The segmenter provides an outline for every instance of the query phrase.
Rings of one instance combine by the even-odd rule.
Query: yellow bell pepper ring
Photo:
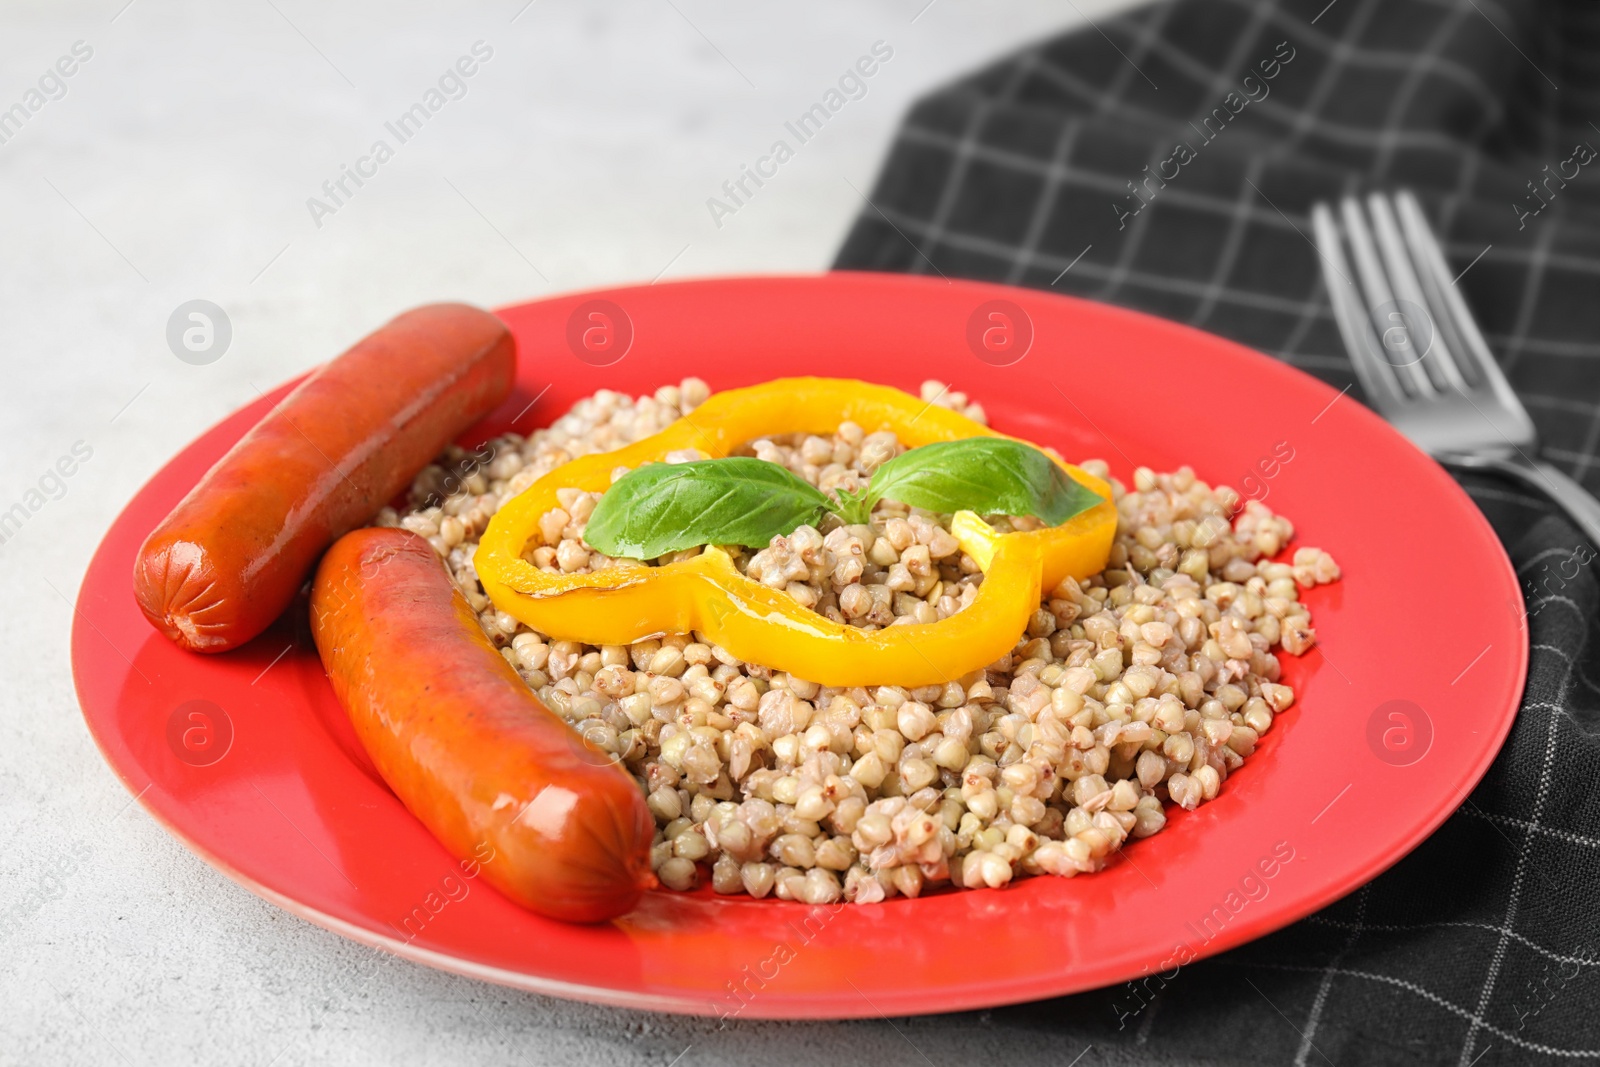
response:
[[[551,472],[501,507],[482,536],[474,561],[478,577],[494,606],[553,639],[596,645],[623,645],[667,633],[699,632],[738,658],[828,686],[943,684],[993,663],[1012,649],[1045,592],[1067,577],[1083,579],[1105,568],[1118,518],[1106,482],[1063,462],[1064,472],[1105,499],[1056,527],[1000,534],[971,511],[956,513],[950,531],[986,575],[973,602],[946,620],[867,630],[835,622],[739,572],[725,552],[710,546],[697,556],[656,567],[622,561],[597,572],[567,574],[544,571],[523,557],[543,515],[558,506],[558,488],[605,492],[617,467],[632,469],[691,447],[718,458],[758,437],[794,433],[830,434],[848,420],[869,432],[892,431],[908,447],[980,436],[1004,436],[970,419],[891,388],[847,379],[791,378],[719,393],[654,436],[612,452],[580,457]]]

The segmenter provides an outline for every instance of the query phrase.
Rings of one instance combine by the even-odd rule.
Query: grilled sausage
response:
[[[330,682],[382,777],[411,811],[457,859],[482,859],[485,878],[516,902],[552,918],[583,922],[603,921],[629,911],[653,882],[648,858],[655,824],[638,783],[605,752],[590,745],[540,702],[482,631],[470,606],[427,541],[404,530],[367,528],[346,535],[329,550],[318,570],[311,596],[312,631]]]
[[[515,342],[504,324],[491,313],[462,304],[437,304],[405,312],[314,373],[224,455],[144,543],[135,562],[134,593],[147,619],[179,644],[196,652],[219,652],[239,646],[267,628],[290,603],[321,552],[339,536],[369,520],[457,436],[508,396],[515,375]]]

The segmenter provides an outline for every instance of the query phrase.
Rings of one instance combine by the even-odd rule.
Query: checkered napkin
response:
[[[1595,0],[1183,0],[1146,7],[1026,50],[923,99],[910,112],[836,266],[977,278],[1080,294],[1186,322],[1269,353],[1359,396],[1308,239],[1312,201],[1372,188],[1410,186],[1425,204],[1494,351],[1539,427],[1547,457],[1595,491],[1600,484],[1600,9]],[[1532,666],[1522,709],[1504,750],[1463,808],[1409,858],[1348,898],[1280,933],[1181,972],[1157,992],[1124,987],[986,1013],[978,1020],[1016,1050],[1049,1048],[1061,1064],[1092,1043],[1083,1063],[1506,1064],[1600,1060],[1600,652],[1589,641],[1600,607],[1591,551],[1559,511],[1521,486],[1484,475],[1461,480],[1498,531],[1527,590]],[[972,1026],[971,1017],[918,1022],[917,1031]]]

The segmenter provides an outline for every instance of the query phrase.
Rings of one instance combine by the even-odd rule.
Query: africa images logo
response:
[[[374,141],[367,154],[358,157],[353,164],[341,164],[338,175],[322,182],[323,197],[312,196],[307,199],[306,205],[316,229],[322,228],[324,216],[336,215],[369,180],[377,176],[382,165],[394,158],[398,147],[412,140],[429,120],[449,103],[464,98],[469,92],[468,81],[494,56],[494,49],[482,39],[471,44],[470,55],[462,55],[438,77],[436,85],[428,88],[421,97],[394,120],[384,124],[386,130],[394,139],[395,145],[381,137]]]
[[[71,45],[70,54],[60,56],[52,67],[46,69],[37,80],[37,87],[26,90],[19,101],[0,111],[0,145],[4,145],[17,136],[28,122],[48,104],[66,97],[69,90],[67,79],[75,75],[94,55],[94,50],[86,41],[78,40]]]

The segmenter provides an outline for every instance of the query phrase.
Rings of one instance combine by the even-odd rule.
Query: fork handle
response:
[[[1512,476],[1531,488],[1548,496],[1567,513],[1594,546],[1600,546],[1600,502],[1581,485],[1554,466],[1544,461],[1525,458],[1520,453],[1509,458],[1454,456],[1447,457],[1446,462],[1459,466],[1492,469]]]

